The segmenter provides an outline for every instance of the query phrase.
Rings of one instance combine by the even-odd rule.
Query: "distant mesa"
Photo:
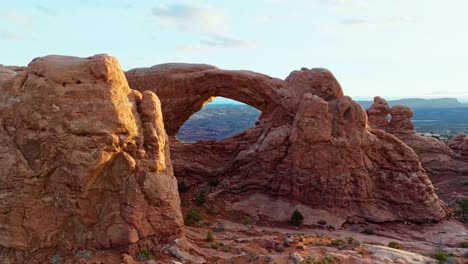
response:
[[[468,104],[462,103],[456,98],[437,98],[433,99],[411,98],[403,98],[405,99],[393,100],[388,100],[387,102],[389,106],[403,105],[414,109],[415,108],[456,108],[461,107],[468,108]],[[366,109],[371,107],[374,102],[370,101],[361,101],[361,100],[357,102],[362,105]]]

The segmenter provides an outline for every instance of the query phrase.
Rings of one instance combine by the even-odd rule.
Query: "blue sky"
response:
[[[283,79],[293,70],[303,67],[323,67],[331,70],[343,86],[345,93],[357,99],[379,95],[389,99],[404,97],[457,97],[468,101],[468,0],[443,1],[439,0],[239,0],[233,1],[207,0],[193,1],[161,0],[17,0],[0,2],[0,63],[8,65],[25,65],[35,57],[52,54],[88,56],[99,53],[107,53],[117,57],[125,70],[169,62],[207,63],[226,69],[243,69],[256,71]]]

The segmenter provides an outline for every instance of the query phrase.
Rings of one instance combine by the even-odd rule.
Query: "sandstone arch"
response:
[[[171,110],[163,110],[167,132],[169,136],[174,136],[182,124],[193,114],[201,109],[203,105],[210,101],[212,97],[220,96],[242,102],[258,109],[264,112],[272,112],[275,108],[283,105],[281,102],[283,98],[282,91],[285,87],[285,82],[265,75],[246,71],[229,71],[221,70],[209,65],[173,64],[162,64],[146,69],[134,69],[126,72],[126,77],[131,81],[132,85],[135,89],[150,89],[158,92],[162,105],[170,106]]]
[[[166,64],[132,70],[125,74],[129,83],[133,89],[154,91],[161,100],[165,125],[170,136],[174,136],[181,124],[211,96],[218,95],[244,102],[262,110],[265,115],[257,126],[231,138],[216,142],[204,142],[192,144],[181,143],[171,138],[171,153],[175,174],[178,178],[202,180],[207,177],[219,177],[223,183],[222,188],[215,193],[227,200],[232,199],[233,195],[244,196],[261,193],[294,201],[341,215],[345,218],[355,216],[374,221],[436,221],[444,218],[449,211],[437,196],[414,151],[393,136],[382,131],[368,128],[366,111],[350,98],[344,95],[340,85],[332,74],[324,69],[304,69],[292,72],[284,81],[256,73],[241,71],[224,71],[208,65]],[[406,189],[415,191],[401,192]]]

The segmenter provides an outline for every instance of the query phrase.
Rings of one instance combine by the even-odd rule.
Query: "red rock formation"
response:
[[[378,129],[387,130],[388,124],[389,122],[388,117],[390,113],[390,108],[386,100],[380,97],[374,97],[374,102],[371,108],[367,111],[369,124],[373,124],[372,125],[373,128]]]
[[[468,156],[468,135],[467,137],[464,133],[460,133],[452,139],[447,142],[447,145],[454,151],[460,155],[464,156]]]
[[[197,180],[202,181],[208,177],[221,178],[223,188],[214,195],[232,202],[250,194],[261,193],[282,199],[294,201],[349,217],[361,217],[374,221],[436,221],[444,218],[448,211],[445,206],[438,198],[414,151],[393,136],[381,130],[371,130],[367,125],[367,115],[363,108],[350,98],[343,95],[340,85],[329,71],[321,69],[294,71],[285,81],[252,72],[221,70],[208,65],[166,64],[144,69],[136,69],[125,73],[130,85],[133,89],[154,91],[161,100],[165,126],[171,139],[171,152],[175,175],[186,180]],[[174,138],[179,128],[191,115],[199,110],[212,96],[222,96],[246,103],[261,110],[262,117],[254,128],[222,141],[201,141],[193,144],[180,142]]]
[[[113,249],[133,252],[140,247],[158,249],[177,238],[183,237],[183,225],[176,183],[172,168],[158,99],[153,92],[131,90],[116,59],[104,54],[83,59],[71,57],[51,56],[34,59],[25,70],[4,79],[0,86],[0,263],[49,263],[55,258],[66,259],[67,255],[83,249]]]
[[[415,132],[414,126],[411,121],[411,119],[413,116],[413,112],[411,108],[406,106],[398,105],[396,106],[392,107],[390,110],[391,119],[389,123],[389,127],[388,128],[389,132],[397,133],[402,134],[414,134]]]
[[[375,97],[373,105],[367,110],[369,117],[369,123],[372,128],[377,128],[382,129],[394,135],[415,151],[424,168],[430,175],[435,176],[457,173],[468,173],[468,164],[457,159],[455,153],[441,141],[431,137],[422,136],[417,134],[411,121],[414,112],[408,107],[399,105],[395,106],[388,110],[388,105],[386,101],[379,97]],[[391,121],[386,123],[383,117],[386,113],[391,115]]]

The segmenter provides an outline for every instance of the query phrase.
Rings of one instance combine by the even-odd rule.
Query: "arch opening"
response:
[[[203,106],[201,110],[191,115],[189,119],[185,121],[176,135],[177,139],[183,142],[192,143],[202,140],[213,140],[217,141],[229,138],[246,130],[255,126],[262,112],[256,108],[244,103],[228,98],[218,96],[210,98]]]

